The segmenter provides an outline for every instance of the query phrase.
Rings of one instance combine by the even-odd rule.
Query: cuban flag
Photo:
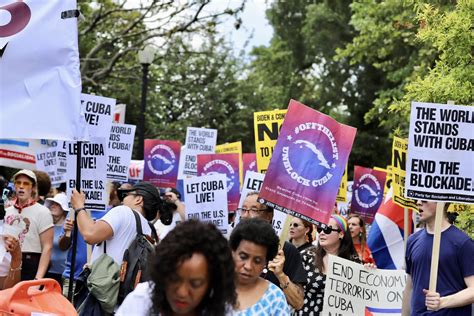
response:
[[[365,315],[363,316],[390,316],[401,315],[401,309],[396,309],[380,308],[366,307],[365,310]]]
[[[404,265],[404,208],[394,203],[392,199],[393,193],[393,188],[390,188],[382,204],[379,208],[375,216],[368,238],[367,243],[378,268],[383,269],[402,269]],[[412,228],[412,212],[410,209],[409,214],[410,221],[408,226]]]

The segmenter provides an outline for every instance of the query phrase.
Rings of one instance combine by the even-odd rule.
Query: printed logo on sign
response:
[[[226,161],[220,159],[216,159],[211,161],[204,165],[203,170],[203,175],[213,175],[217,174],[222,173],[222,167],[226,168],[227,169],[230,176],[229,178],[229,175],[226,176],[227,188],[227,192],[229,192],[232,188],[234,184],[235,172],[233,167]]]
[[[27,25],[31,17],[31,11],[27,4],[23,2],[13,2],[6,5],[0,8],[0,37],[8,37],[16,34],[24,29]]]
[[[360,179],[359,184],[354,193],[358,204],[365,208],[370,208],[378,203],[381,195],[381,186],[378,180],[374,175],[370,174],[364,174]]]
[[[333,176],[332,170],[336,167],[336,163],[339,158],[338,148],[335,138],[330,130],[325,126],[319,123],[313,122],[306,122],[295,127],[294,133],[287,136],[287,140],[290,144],[282,148],[282,161],[286,171],[291,178],[301,184],[308,187],[316,187],[321,186],[328,182]],[[311,159],[309,165],[306,159],[301,159],[301,155],[310,156],[315,159]],[[299,174],[306,170],[311,172],[305,173],[310,176],[307,179]],[[318,139],[318,144],[315,144],[305,139]]]
[[[256,170],[256,162],[254,159],[249,165],[249,169],[252,170]]]
[[[172,149],[168,146],[163,144],[158,144],[152,148],[148,157],[147,165],[152,172],[157,175],[165,175],[171,172],[175,166],[176,156]]]

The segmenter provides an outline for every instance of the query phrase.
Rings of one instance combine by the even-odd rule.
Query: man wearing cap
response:
[[[172,209],[172,218],[168,219],[161,217],[154,222],[154,226],[157,232],[160,241],[161,240],[166,237],[169,232],[176,227],[176,225],[185,220],[185,207],[184,203],[180,200],[181,196],[180,192],[174,188],[166,188],[164,191],[163,198],[165,202],[169,203],[170,209]]]
[[[108,255],[120,266],[126,249],[137,234],[137,230],[134,217],[132,210],[139,214],[141,222],[142,230],[145,235],[151,236],[152,232],[148,222],[149,220],[153,220],[162,206],[162,202],[158,190],[151,184],[147,182],[139,182],[130,189],[122,190],[118,190],[119,197],[123,204],[112,209],[98,221],[93,221],[89,215],[84,211],[85,199],[84,193],[73,190],[71,200],[71,204],[74,210],[77,214],[77,223],[79,231],[87,243],[93,245],[97,245],[92,252],[92,263],[104,252],[104,244],[106,244],[106,250]]]
[[[303,287],[307,281],[307,275],[303,267],[302,260],[299,251],[290,243],[285,241],[283,249],[279,249],[276,257],[268,263],[268,273],[266,273],[265,278],[281,288],[283,291],[289,305],[298,310],[302,308],[304,304],[304,294]],[[250,192],[245,199],[241,208],[237,210],[241,219],[250,218],[261,218],[267,221],[271,224],[273,217],[273,209],[257,201],[258,196],[258,192]]]
[[[18,236],[22,245],[22,265],[21,280],[29,280],[43,278],[47,271],[49,266],[54,237],[53,220],[50,211],[45,207],[39,204],[36,199],[37,189],[36,187],[37,181],[35,174],[30,170],[25,169],[16,173],[13,178],[16,195],[14,205],[6,209],[5,226],[10,225],[12,230],[16,230],[20,233]]]

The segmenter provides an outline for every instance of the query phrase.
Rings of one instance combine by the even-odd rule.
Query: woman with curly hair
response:
[[[277,286],[261,277],[262,272],[266,266],[276,255],[278,251],[279,240],[271,225],[265,220],[258,218],[251,218],[243,220],[236,226],[231,235],[229,241],[235,265],[235,279],[237,291],[237,303],[233,315],[289,315],[289,308],[283,291]]]
[[[302,251],[303,266],[307,272],[307,284],[305,290],[304,304],[303,308],[293,313],[293,315],[318,315],[322,314],[324,292],[326,281],[326,274],[328,270],[328,264],[329,254],[360,263],[359,259],[353,245],[352,240],[346,219],[339,215],[332,215],[328,223],[326,228],[318,227],[319,239],[317,247],[310,247]]]
[[[290,222],[289,229],[290,242],[301,252],[305,249],[312,246],[313,236],[313,224],[305,220],[295,217],[293,217]]]
[[[226,315],[236,303],[236,295],[234,281],[234,265],[231,253],[226,240],[215,226],[194,220],[190,220],[180,224],[166,236],[156,248],[151,269],[151,282],[138,284],[135,290],[128,295],[115,315],[213,315]]]
[[[367,244],[367,236],[366,229],[364,221],[360,215],[356,214],[350,214],[348,218],[348,223],[350,231],[354,246],[358,255],[360,259],[363,263],[369,263],[376,264],[373,258],[370,250]]]

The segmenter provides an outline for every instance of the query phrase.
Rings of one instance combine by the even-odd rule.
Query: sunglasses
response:
[[[299,224],[297,223],[290,223],[289,227],[294,227],[296,228],[302,225]]]
[[[341,232],[341,229],[338,228],[338,229],[331,227],[332,226],[327,226],[324,228],[318,226],[316,229],[318,233],[324,232],[327,235],[331,234],[333,231],[340,232]]]
[[[24,181],[16,180],[14,183],[15,187],[16,186],[31,187],[33,185],[32,183],[28,181]]]
[[[117,196],[120,201],[121,201],[122,203],[126,196],[132,195],[134,196],[139,195],[133,191],[124,191],[118,190],[117,192]]]

